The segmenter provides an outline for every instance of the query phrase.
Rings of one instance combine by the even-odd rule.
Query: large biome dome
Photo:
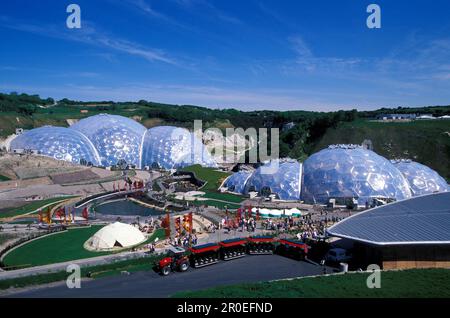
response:
[[[140,154],[143,137],[146,130],[144,126],[131,119],[122,116],[105,114],[101,114],[88,117],[69,127],[69,128],[80,132],[90,139],[100,154],[102,166],[110,166],[118,164],[121,161],[140,167]]]
[[[230,193],[231,192],[239,194],[243,194],[244,193],[245,185],[247,181],[252,174],[251,172],[247,171],[240,171],[235,173],[230,176],[225,180],[224,185]]]
[[[50,157],[58,160],[62,160],[78,164],[85,164],[100,165],[100,159],[99,155],[89,139],[77,131],[62,127],[45,126],[27,131],[13,139],[10,146],[11,149],[19,149],[35,151],[42,155]]]
[[[341,199],[352,198],[357,199],[359,205],[365,205],[373,198],[378,198],[398,200],[410,198],[411,194],[408,183],[401,173],[390,161],[370,150],[365,149],[361,146],[349,145],[340,145],[336,146],[331,146],[312,155],[304,162],[302,193],[302,199],[307,203],[316,204],[314,203],[326,204],[332,198]]]
[[[203,144],[201,139],[197,137],[186,129],[172,126],[157,126],[159,127],[150,128],[145,135],[143,142],[142,161],[142,166],[149,166],[153,168],[174,169],[196,164],[208,167],[215,167],[216,163]]]

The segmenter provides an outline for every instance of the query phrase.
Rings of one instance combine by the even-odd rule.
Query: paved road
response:
[[[202,289],[223,285],[262,281],[320,274],[322,273],[322,267],[305,262],[301,262],[275,255],[266,255],[264,256],[248,256],[227,262],[223,262],[199,269],[191,269],[185,273],[173,273],[167,277],[163,277],[152,271],[134,273],[128,276],[124,275],[88,281],[83,281],[80,289],[69,289],[64,285],[48,288],[42,288],[11,295],[10,297],[95,297],[167,297],[178,291]]]

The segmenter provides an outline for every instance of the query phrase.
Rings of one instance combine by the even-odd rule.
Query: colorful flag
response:
[[[88,220],[88,211],[87,207],[85,207],[82,212],[82,217],[87,220]]]

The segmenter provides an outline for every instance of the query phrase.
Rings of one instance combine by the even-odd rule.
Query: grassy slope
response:
[[[184,292],[180,292],[174,295],[176,297],[197,297],[214,298],[233,297],[276,298],[299,297],[323,297],[327,298],[340,297],[423,297],[427,298],[436,297],[450,297],[450,290],[448,287],[450,283],[450,270],[440,269],[426,269],[422,270],[416,270],[381,272],[381,289],[369,289],[366,285],[366,280],[369,274],[364,273],[307,278],[285,281],[255,283],[220,287],[200,291]]]
[[[101,252],[93,252],[85,250],[83,247],[84,242],[103,226],[93,226],[88,228],[70,229],[67,231],[32,241],[16,249],[7,255],[4,259],[5,266],[36,266],[73,260],[104,255],[109,253]]]
[[[230,173],[218,171],[213,168],[206,168],[199,165],[194,165],[187,167],[181,170],[195,173],[196,177],[203,181],[207,182],[202,189],[204,191],[216,191],[222,182],[227,177],[231,174]]]
[[[341,124],[335,129],[329,129],[324,136],[316,145],[313,151],[318,151],[326,147],[331,144],[342,143],[352,143],[359,144],[365,139],[370,139],[373,143],[374,149],[377,153],[390,159],[402,157],[407,157],[429,166],[437,171],[450,182],[450,137],[446,132],[450,132],[450,120],[418,121],[399,123],[387,123],[358,120],[354,122]]]
[[[53,198],[42,200],[37,201],[30,203],[18,208],[14,208],[0,213],[0,218],[4,218],[22,215],[32,212],[41,207],[51,203],[63,201],[63,200],[71,198],[72,197],[67,197],[61,198]]]
[[[197,178],[203,181],[207,182],[200,190],[206,193],[202,197],[210,199],[206,201],[200,201],[193,203],[199,205],[206,204],[217,207],[222,208],[226,205],[230,208],[238,208],[240,203],[246,198],[237,195],[226,193],[221,193],[217,191],[217,190],[222,183],[231,173],[225,172],[217,171],[213,168],[205,168],[198,165],[192,165],[194,166],[187,167],[183,169],[185,171],[194,172]],[[225,201],[234,203],[236,204],[231,204],[214,200],[218,200]]]

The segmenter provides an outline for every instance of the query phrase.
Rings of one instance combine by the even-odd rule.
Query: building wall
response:
[[[450,268],[450,245],[419,245],[377,246],[368,245],[355,242],[353,256],[356,267],[366,268],[370,264],[377,264],[386,270],[393,269],[431,268]]]
[[[383,257],[382,264],[383,269],[399,269],[422,268],[450,268],[450,245],[442,245],[430,246],[422,245],[416,246],[410,245],[412,246],[392,246],[383,248],[382,253]]]

